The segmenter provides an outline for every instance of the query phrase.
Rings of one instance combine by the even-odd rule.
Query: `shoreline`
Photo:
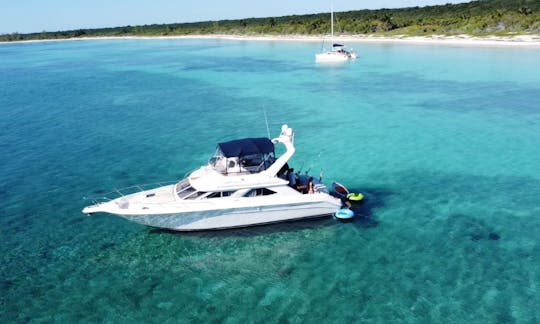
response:
[[[540,35],[519,35],[506,37],[500,36],[489,36],[481,37],[465,35],[446,36],[448,35],[416,36],[397,35],[393,36],[353,35],[334,36],[334,41],[356,43],[391,43],[414,44],[448,45],[471,46],[494,46],[527,47],[540,47]],[[27,40],[6,42],[0,42],[0,44],[29,43],[65,41],[104,40],[118,40],[157,39],[161,40],[166,39],[209,39],[232,40],[255,41],[285,41],[308,42],[320,42],[324,39],[326,42],[330,37],[321,35],[316,36],[296,35],[239,35],[214,34],[210,35],[189,35],[167,36],[121,36],[83,37],[60,39]]]

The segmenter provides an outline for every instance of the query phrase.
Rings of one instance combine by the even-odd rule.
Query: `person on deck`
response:
[[[277,175],[278,177],[284,179],[282,178],[288,179],[288,173],[289,167],[287,163],[285,163],[285,164],[280,170]]]
[[[314,192],[314,188],[313,179],[311,176],[308,180],[308,186],[307,184],[308,189],[308,193],[311,194],[315,193]]]
[[[294,168],[290,168],[287,172],[287,178],[289,182],[289,186],[293,188],[296,188],[296,176],[294,172]]]

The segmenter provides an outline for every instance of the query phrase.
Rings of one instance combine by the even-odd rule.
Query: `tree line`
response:
[[[467,3],[394,9],[360,10],[335,13],[335,24],[334,29],[336,34],[388,36],[395,35],[418,36],[427,36],[436,34],[451,35],[465,34],[477,36],[492,35],[511,35],[527,33],[540,34],[540,0],[479,0]],[[313,14],[276,17],[196,22],[192,23],[158,24],[148,25],[47,32],[21,34],[17,33],[0,35],[0,41],[10,41],[115,36],[169,36],[222,34],[237,35],[324,35],[330,32],[330,13]]]

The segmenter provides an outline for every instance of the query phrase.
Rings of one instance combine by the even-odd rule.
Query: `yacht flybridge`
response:
[[[125,194],[123,190],[115,190],[118,196],[114,199],[104,197],[92,198],[94,204],[83,209],[85,214],[104,213],[114,214],[144,225],[180,231],[191,231],[232,228],[302,219],[333,214],[341,208],[341,200],[330,195],[320,180],[304,175],[296,176],[286,164],[295,152],[293,129],[283,124],[280,136],[271,140],[267,138],[250,138],[231,141],[218,144],[216,152],[206,165],[194,171],[186,178],[176,183],[162,186],[149,190],[141,190],[135,193]],[[282,156],[276,159],[274,147],[276,143],[282,143],[287,149]]]

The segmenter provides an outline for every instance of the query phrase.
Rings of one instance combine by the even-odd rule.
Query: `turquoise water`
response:
[[[103,40],[0,45],[0,274],[0,322],[266,322],[372,322],[532,323],[540,321],[540,63],[539,48],[436,47],[431,45],[354,44],[360,55],[358,61],[339,66],[316,66],[313,55],[321,48],[317,43],[208,40]],[[265,110],[273,137],[284,122],[295,128],[297,150],[292,165],[317,174],[322,168],[327,182],[337,180],[366,195],[366,202],[354,208],[358,215],[353,223],[339,223],[331,218],[219,232],[183,234],[154,230],[108,215],[84,216],[81,211],[85,204],[82,197],[129,185],[177,179],[207,161],[217,142],[244,137],[266,136]]]

